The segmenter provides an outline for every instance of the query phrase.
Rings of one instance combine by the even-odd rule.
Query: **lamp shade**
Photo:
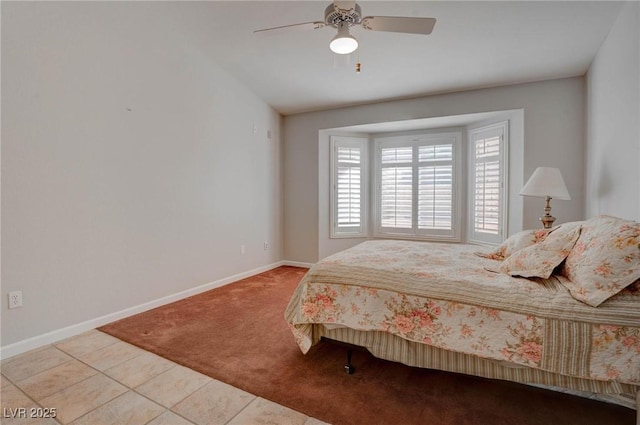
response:
[[[358,47],[358,42],[354,37],[349,34],[348,24],[342,21],[338,26],[338,31],[336,36],[332,40],[329,46],[332,51],[337,54],[349,54],[355,51]]]
[[[569,200],[571,199],[566,186],[559,169],[548,167],[538,167],[534,172],[520,192],[520,195],[536,197],[549,197],[562,200]]]

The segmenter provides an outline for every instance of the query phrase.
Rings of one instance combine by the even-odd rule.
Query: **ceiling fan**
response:
[[[337,33],[330,43],[329,47],[336,54],[350,54],[358,48],[358,41],[349,32],[350,27],[359,25],[368,30],[429,35],[432,31],[436,22],[435,18],[377,16],[362,17],[361,8],[355,1],[340,1],[336,0],[325,9],[324,21],[309,22],[257,30],[253,33],[267,33],[272,34],[333,27],[337,29]]]

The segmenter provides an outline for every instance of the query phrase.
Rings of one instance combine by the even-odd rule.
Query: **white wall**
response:
[[[3,347],[282,260],[282,184],[280,115],[203,54],[174,25],[161,2],[2,2],[2,260],[1,342]],[[25,307],[7,311],[7,291],[22,290]],[[240,254],[240,245],[246,245],[246,254]],[[266,240],[270,250],[262,250]]]
[[[640,220],[640,29],[640,3],[630,2],[624,5],[618,18],[600,49],[587,74],[588,97],[587,104],[588,127],[587,134],[586,205],[586,214],[590,217],[599,214],[609,214],[629,219]]]
[[[517,158],[516,165],[523,165],[521,169],[511,168],[510,191],[517,193],[536,167],[546,165],[560,168],[572,197],[572,201],[557,201],[553,203],[553,214],[559,222],[583,219],[584,201],[584,78],[578,77],[455,93],[287,116],[284,120],[284,219],[285,258],[295,261],[314,262],[321,258],[320,241],[328,235],[319,235],[319,135],[320,130],[375,123],[519,109],[524,109],[524,143],[520,152],[516,149],[510,153]],[[538,219],[543,213],[544,201],[540,199],[524,198],[521,221],[523,228],[540,227]]]

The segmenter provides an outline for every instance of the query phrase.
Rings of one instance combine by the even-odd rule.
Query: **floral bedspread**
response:
[[[640,384],[640,292],[636,285],[615,296],[597,308],[575,301],[560,282],[562,277],[553,275],[549,280],[516,278],[496,272],[499,262],[474,255],[479,246],[382,240],[365,242],[355,247],[324,259],[311,268],[294,293],[284,315],[301,349],[305,354],[315,342],[313,335],[313,325],[339,326],[368,331],[385,331],[412,341],[454,351],[588,379],[611,380],[635,385]]]

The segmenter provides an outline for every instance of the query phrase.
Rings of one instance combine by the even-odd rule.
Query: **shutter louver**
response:
[[[472,225],[475,233],[491,236],[500,236],[501,224],[502,185],[501,150],[501,136],[484,137],[478,136],[474,142],[474,159],[475,167],[474,171],[473,214]]]
[[[337,168],[337,181],[336,185],[337,199],[337,225],[339,228],[360,226],[361,222],[361,149],[350,147],[337,147],[337,154],[338,163]]]
[[[412,185],[412,171],[411,167],[394,167],[382,169],[381,188],[381,223],[383,227],[403,228],[408,229],[412,228],[412,208],[413,198],[412,194],[413,190]]]
[[[452,188],[453,178],[453,174],[452,166],[448,165],[441,166],[419,167],[419,177],[418,226],[419,229],[452,229],[452,209],[453,193]]]
[[[338,167],[338,177],[337,198],[338,218],[337,223],[338,227],[353,226],[360,226],[360,189],[361,179],[359,167]]]
[[[413,174],[411,165],[413,154],[411,147],[404,147],[400,148],[385,148],[381,150],[381,158],[382,168],[381,172],[380,193],[381,204],[380,207],[381,225],[384,227],[407,229],[412,229],[413,201]]]
[[[420,164],[418,182],[418,229],[434,229],[451,230],[453,223],[453,147],[450,143],[441,145],[419,146],[419,158]]]

